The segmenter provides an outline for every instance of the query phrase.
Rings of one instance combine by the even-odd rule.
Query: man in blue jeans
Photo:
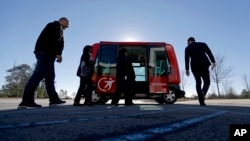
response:
[[[187,41],[188,46],[186,47],[185,52],[185,61],[186,75],[188,76],[190,75],[189,68],[189,62],[191,65],[191,69],[193,74],[196,81],[196,90],[199,98],[199,102],[201,106],[206,106],[205,101],[205,97],[209,88],[210,84],[209,66],[211,65],[212,69],[214,69],[215,65],[215,60],[213,55],[206,43],[196,42],[195,43],[195,39],[192,37],[190,37]],[[203,86],[201,89],[202,79],[203,81]]]
[[[42,106],[37,104],[36,104],[34,100],[34,97],[35,91],[39,84],[41,80],[45,79],[46,90],[50,101],[49,106],[56,106],[54,105],[66,103],[66,101],[63,101],[59,98],[57,93],[55,89],[54,83],[55,75],[54,62],[57,61],[58,63],[62,62],[62,53],[64,46],[63,30],[69,27],[69,21],[67,18],[63,17],[57,21],[51,22],[47,24],[41,33],[37,40],[34,53],[37,60],[36,66],[34,71],[28,82],[25,87],[23,94],[22,101],[19,105],[18,108],[25,108],[29,107],[34,108],[38,108]]]

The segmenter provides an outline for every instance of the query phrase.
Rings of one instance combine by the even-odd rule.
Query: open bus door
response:
[[[97,69],[96,86],[96,93],[101,95],[108,94],[114,94],[116,89],[116,70],[117,54],[118,44],[106,43],[100,43],[99,52],[98,57],[97,55],[98,60],[96,60]]]
[[[169,92],[168,84],[169,64],[167,57],[165,43],[159,43],[153,44],[155,43],[146,44],[148,43],[138,44],[135,45],[131,43],[123,44],[107,42],[100,42],[95,66],[96,68],[96,86],[95,91],[100,97],[100,101],[106,102],[114,93],[115,95],[116,87],[116,69],[118,50],[121,48],[127,48],[129,57],[132,58],[132,62],[136,75],[136,93],[135,97],[140,97],[140,94],[145,94],[152,98],[162,98],[163,95]],[[138,59],[141,58],[142,55],[145,60],[143,63],[139,63]]]
[[[148,76],[149,86],[149,94],[153,96],[154,95],[162,96],[163,95],[167,93],[168,93],[168,81],[169,63],[167,59],[166,53],[166,49],[165,44],[158,44],[154,45],[154,44],[151,45],[152,44],[148,45],[148,70],[149,78]]]

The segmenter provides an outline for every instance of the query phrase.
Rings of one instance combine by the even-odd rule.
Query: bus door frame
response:
[[[149,89],[149,93],[150,95],[155,94],[165,94],[169,92],[168,83],[168,81],[167,68],[164,67],[167,67],[167,59],[166,44],[164,43],[151,43],[149,44],[148,45],[147,51],[148,67],[148,77]],[[157,63],[161,63],[160,64],[160,67],[162,67],[161,65],[164,65],[163,67],[165,71],[166,73],[160,74],[162,73],[157,71],[161,71],[162,68],[157,67]],[[159,55],[163,55],[163,53],[165,59],[160,62],[156,62],[158,61],[157,58]],[[165,61],[165,64],[164,63],[162,64],[163,61]],[[157,51],[161,51],[159,52],[157,54]],[[158,55],[158,56],[155,55],[159,54]],[[162,54],[161,52],[162,50]],[[151,50],[152,49],[154,50]]]
[[[99,58],[97,64],[98,68],[97,66],[96,89],[96,93],[101,94],[115,94],[116,90],[116,71],[117,57],[119,46],[119,44],[117,43],[110,43],[100,42],[99,52],[98,57]],[[103,55],[106,55],[103,53],[106,53],[107,57],[113,60],[107,60],[112,62],[106,63],[108,62],[102,62],[105,60]],[[112,52],[107,52],[108,48],[107,50],[108,47],[114,47],[108,50]],[[107,65],[107,67],[104,66]],[[106,70],[104,70],[105,68]],[[106,71],[106,73],[104,72]]]

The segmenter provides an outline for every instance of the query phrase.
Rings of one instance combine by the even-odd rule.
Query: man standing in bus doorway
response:
[[[215,60],[213,55],[206,43],[196,42],[195,43],[195,38],[191,37],[187,39],[187,43],[188,45],[185,49],[185,61],[186,75],[188,76],[190,75],[189,66],[189,61],[190,63],[192,72],[196,81],[196,90],[199,98],[199,102],[201,106],[206,106],[205,101],[205,97],[209,88],[210,84],[209,66],[211,65],[211,68],[214,69],[216,64],[215,65]],[[203,86],[201,89],[202,79],[203,81]]]
[[[119,51],[119,53],[117,62],[116,75],[116,93],[113,98],[111,104],[117,106],[118,106],[119,101],[122,91],[124,94],[125,100],[125,104],[126,106],[130,106],[133,105],[132,99],[135,93],[135,73],[132,64],[131,60],[128,58],[128,54],[126,49],[124,48]]]
[[[25,108],[29,107],[34,108],[38,108],[42,106],[37,104],[36,104],[34,100],[34,97],[35,91],[39,84],[41,80],[45,79],[46,90],[50,101],[49,106],[56,106],[54,105],[66,103],[66,101],[64,101],[59,98],[54,85],[55,74],[54,63],[55,61],[59,63],[63,62],[62,61],[62,52],[64,47],[64,43],[63,30],[69,27],[69,21],[67,18],[63,17],[56,21],[48,23],[41,33],[37,40],[35,47],[34,53],[37,60],[34,72],[33,73],[29,80],[24,89],[22,100],[22,102],[20,103],[18,108]]]

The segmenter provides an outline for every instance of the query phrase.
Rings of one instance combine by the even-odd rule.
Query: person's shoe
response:
[[[115,106],[119,106],[119,104],[117,103],[112,103],[111,101],[111,105]]]
[[[92,102],[84,102],[84,105],[90,106],[94,106],[94,103]]]
[[[54,107],[58,105],[59,104],[65,104],[67,102],[62,100],[58,99],[60,100],[55,101],[51,101],[49,104],[49,107]]]
[[[135,104],[132,102],[130,103],[125,103],[125,106],[131,106]]]
[[[79,104],[81,103],[74,102],[73,106],[84,106],[84,104]]]
[[[200,103],[200,106],[206,106],[206,104],[207,103],[204,102]]]
[[[30,103],[21,102],[18,107],[18,109],[22,109],[33,108],[41,108],[42,106],[38,104],[34,103],[36,102]]]
[[[119,106],[119,104],[110,104],[113,106]]]

